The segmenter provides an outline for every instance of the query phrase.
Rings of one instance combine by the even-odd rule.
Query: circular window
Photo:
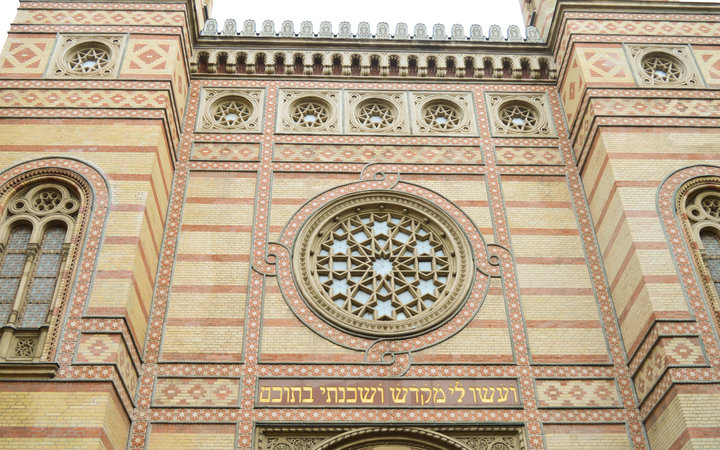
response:
[[[397,115],[396,111],[393,105],[385,101],[373,99],[363,102],[358,106],[356,114],[358,121],[363,128],[371,130],[382,130],[391,128],[396,119]]]
[[[252,115],[252,105],[245,98],[237,96],[231,96],[222,98],[215,102],[211,109],[212,117],[216,124],[222,127],[232,128],[242,126],[248,123]]]
[[[536,109],[527,103],[519,102],[510,102],[501,106],[498,113],[501,123],[508,131],[521,133],[534,131],[538,125],[538,113]]]
[[[327,103],[317,98],[304,98],[294,103],[291,108],[291,117],[295,125],[304,128],[321,128],[327,124],[330,114],[330,109]]]
[[[642,68],[646,76],[651,80],[657,83],[668,84],[680,83],[684,79],[686,71],[684,65],[676,58],[666,53],[653,52],[646,55],[642,60]]]
[[[111,58],[111,50],[107,47],[99,43],[87,43],[76,46],[67,53],[67,65],[71,73],[84,75],[100,73],[109,65]]]
[[[431,130],[438,131],[451,131],[459,127],[461,119],[461,112],[457,105],[446,101],[436,101],[427,103],[422,109],[422,117],[424,122]]]
[[[318,314],[337,326],[353,333],[377,336],[388,336],[419,333],[445,321],[462,306],[470,288],[474,270],[469,243],[455,223],[435,206],[413,197],[394,193],[354,194],[342,198],[314,214],[299,233],[294,249],[294,274],[304,298]]]
[[[45,188],[33,196],[32,201],[32,208],[39,212],[51,212],[56,209],[63,199],[62,193],[58,190],[54,188]]]

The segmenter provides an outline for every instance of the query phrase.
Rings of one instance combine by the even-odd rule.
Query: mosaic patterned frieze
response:
[[[536,389],[539,407],[544,408],[569,407],[621,407],[615,380],[588,380],[568,379],[564,380],[552,379],[537,379],[536,384]]]
[[[54,52],[46,73],[47,78],[113,78],[117,77],[126,40],[126,35],[82,35],[60,34],[57,39]]]
[[[703,350],[697,337],[669,337],[667,338],[661,338],[647,357],[645,361],[633,378],[635,383],[638,395],[641,400],[651,391],[654,385],[664,373],[668,367],[705,365],[706,361]]]

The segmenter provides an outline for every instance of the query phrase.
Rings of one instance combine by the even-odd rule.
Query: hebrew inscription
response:
[[[276,407],[375,407],[477,408],[496,407],[517,407],[521,406],[516,379],[412,379],[390,380],[346,379],[259,379],[256,402],[257,406]]]

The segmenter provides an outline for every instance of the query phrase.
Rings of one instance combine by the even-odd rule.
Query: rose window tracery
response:
[[[513,102],[501,107],[499,112],[500,120],[505,127],[510,131],[515,132],[527,132],[536,128],[538,124],[538,119],[536,111],[531,106],[521,103]]]
[[[358,120],[363,127],[372,130],[378,130],[391,128],[396,119],[396,113],[393,107],[387,103],[379,101],[369,101],[361,104],[358,109],[357,114]]]
[[[91,74],[99,72],[109,64],[111,57],[110,51],[108,49],[98,45],[82,46],[70,53],[67,62],[71,72],[78,74]]]
[[[244,125],[249,121],[252,116],[252,106],[246,99],[239,97],[230,97],[219,100],[213,107],[212,117],[216,124],[220,126],[230,128]]]
[[[309,99],[305,100],[302,100],[293,105],[291,113],[291,117],[293,121],[297,126],[305,128],[320,128],[326,125],[330,115],[328,106],[323,102],[318,99]]]
[[[653,81],[658,83],[671,84],[680,82],[685,77],[685,68],[676,58],[664,53],[649,53],[642,61],[642,68],[646,75]]]
[[[449,131],[453,130],[459,126],[461,119],[461,114],[458,107],[448,102],[431,102],[422,109],[423,120],[432,130],[439,131]]]
[[[469,244],[455,224],[435,207],[407,196],[369,194],[365,196],[351,196],[332,205],[311,219],[301,232],[294,250],[295,277],[300,281],[300,289],[310,307],[330,322],[352,332],[375,335],[393,335],[419,332],[445,320],[462,305],[468,292],[473,268]]]

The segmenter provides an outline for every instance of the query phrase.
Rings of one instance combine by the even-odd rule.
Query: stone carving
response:
[[[527,37],[526,41],[529,42],[543,42],[542,36],[541,38],[538,28],[534,26],[528,26],[527,29]]]
[[[204,27],[201,33],[201,35],[206,36],[216,36],[218,32],[218,24],[216,19],[207,19],[204,25]]]
[[[221,33],[221,35],[226,36],[233,36],[237,35],[237,30],[236,21],[233,19],[227,19],[224,23],[223,29]]]
[[[492,135],[500,137],[539,136],[546,137],[554,136],[554,130],[549,119],[550,115],[545,95],[532,93],[525,94],[513,93],[489,93],[487,97]]]
[[[357,38],[368,39],[372,38],[372,36],[369,23],[367,22],[360,22],[358,28]]]
[[[626,48],[630,58],[634,75],[639,86],[643,87],[664,88],[681,88],[685,87],[690,88],[704,87],[697,66],[694,61],[690,48],[686,45],[647,45],[627,44]]]
[[[429,39],[428,35],[427,34],[426,28],[424,24],[416,24],[413,38],[416,39]]]
[[[409,134],[409,126],[407,112],[407,94],[403,92],[371,91],[347,91],[344,104],[345,110],[345,129],[347,133]]]
[[[332,26],[330,22],[328,21],[323,21],[320,25],[320,29],[318,37],[325,38],[331,38],[334,36],[332,30]]]
[[[464,31],[463,26],[459,24],[454,24],[451,29],[451,39],[454,40],[466,40],[466,37]]]
[[[417,92],[411,92],[413,121],[413,134],[432,134],[453,135],[457,134],[470,135],[477,134],[472,106],[472,95],[468,93],[445,94]]]
[[[338,36],[340,38],[352,38],[353,36],[351,30],[351,26],[349,22],[340,22],[340,26]]]
[[[470,40],[473,41],[481,41],[485,40],[484,34],[483,33],[481,25],[477,25],[473,24],[475,25],[471,25],[470,32]]]
[[[378,24],[376,38],[379,39],[390,39],[391,37],[389,31],[389,27],[388,23],[384,22],[381,22]]]
[[[435,24],[433,28],[433,34],[432,39],[437,40],[446,40],[447,36],[445,30],[444,25],[440,24]]]
[[[510,42],[519,42],[523,41],[523,39],[520,33],[520,28],[516,25],[510,25],[508,28],[508,34],[507,41]]]
[[[339,103],[341,95],[339,91],[331,90],[296,89],[284,89],[280,91],[278,108],[279,114],[279,119],[276,126],[276,133],[293,133],[334,134],[340,132],[339,113],[340,107]]]
[[[504,41],[503,34],[502,36],[502,31],[499,25],[494,24],[490,26],[489,33],[489,40],[492,41]]]
[[[312,24],[310,21],[302,21],[299,36],[300,37],[310,38],[315,37]]]
[[[57,42],[46,76],[50,78],[112,78],[116,77],[120,67],[120,61],[126,41],[126,35],[109,35],[61,34],[57,38]]]
[[[196,131],[208,131],[229,133],[234,132],[261,132],[260,114],[264,93],[263,89],[217,89],[207,89],[203,91]]]
[[[256,25],[254,20],[245,20],[241,34],[241,36],[251,37],[256,36]]]
[[[401,22],[396,25],[396,28],[395,39],[410,39],[408,28],[407,24]]]
[[[295,37],[294,26],[293,22],[288,20],[287,20],[282,23],[281,27],[280,36],[283,37]]]
[[[261,36],[273,37],[276,35],[275,31],[274,22],[270,20],[264,20],[262,26]]]

